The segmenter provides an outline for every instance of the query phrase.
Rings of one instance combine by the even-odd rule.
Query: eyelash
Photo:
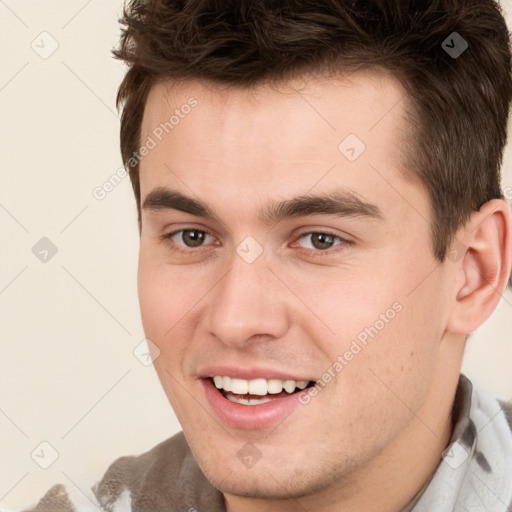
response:
[[[308,254],[312,254],[315,256],[327,256],[345,250],[347,246],[353,245],[353,242],[345,239],[335,234],[328,231],[309,231],[299,235],[293,243],[295,244],[304,237],[310,236],[316,234],[320,234],[330,236],[341,243],[335,245],[331,248],[325,250],[300,248]],[[168,243],[171,250],[182,255],[188,255],[194,252],[198,252],[205,248],[205,246],[200,246],[197,248],[183,248],[183,246],[172,241],[172,239],[175,235],[189,231],[196,231],[215,238],[212,234],[207,231],[194,228],[189,228],[187,229],[182,229],[160,236],[161,241]]]

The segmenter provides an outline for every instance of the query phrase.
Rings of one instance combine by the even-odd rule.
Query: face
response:
[[[341,80],[313,78],[276,87],[262,86],[253,90],[225,89],[192,81],[176,87],[157,85],[149,94],[142,127],[141,143],[154,140],[140,167],[142,222],[138,287],[145,334],[160,351],[153,364],[197,461],[210,481],[227,494],[273,498],[308,495],[353,476],[415,427],[413,410],[420,414],[435,402],[430,392],[443,367],[442,339],[446,322],[446,268],[435,260],[431,249],[429,200],[423,189],[401,171],[400,151],[407,133],[403,90],[391,77],[367,73]]]

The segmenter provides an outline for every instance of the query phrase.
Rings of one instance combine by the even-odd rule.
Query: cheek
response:
[[[379,337],[399,316],[396,308],[400,309],[400,294],[391,283],[384,280],[378,273],[369,272],[367,268],[355,266],[348,268],[342,268],[331,271],[302,272],[289,276],[288,282],[296,295],[302,302],[296,301],[295,312],[296,316],[295,321],[304,328],[311,339],[316,341],[324,348],[332,360],[349,349],[352,341],[358,339],[362,344],[371,339],[377,332]]]
[[[413,411],[420,411],[425,404],[439,363],[439,329],[436,325],[437,312],[434,304],[427,305],[419,296],[413,298],[401,297],[401,311],[380,330],[381,324],[374,323],[371,329],[364,329],[368,336],[365,344],[359,343],[361,350],[343,370],[338,383],[341,393],[357,412],[363,424],[371,424],[376,422],[383,431],[391,431],[398,425],[404,425],[414,417]]]
[[[156,346],[159,353],[153,363],[156,372],[166,395],[180,422],[186,419],[189,396],[183,392],[183,380],[181,368],[188,337],[186,330],[188,320],[194,305],[199,300],[193,286],[183,286],[181,274],[176,270],[172,272],[168,266],[157,261],[144,251],[141,246],[138,273],[138,291],[142,321],[146,337]]]
[[[412,293],[418,281],[418,270],[407,275],[387,265],[387,273],[380,271],[341,274],[336,281],[327,277],[302,280],[296,279],[294,284],[300,295],[307,298],[315,315],[306,314],[302,322],[310,338],[323,348],[329,362],[323,370],[334,384],[328,386],[337,395],[332,399],[343,407],[347,406],[365,421],[385,421],[392,426],[395,413],[405,420],[411,414],[407,407],[416,410],[423,404],[437,365],[443,314],[435,275]]]
[[[160,261],[141,246],[138,271],[138,291],[141,315],[146,336],[158,345],[163,345],[164,341],[170,337],[183,318],[190,314],[200,299],[200,290],[197,283],[181,269],[175,269]]]

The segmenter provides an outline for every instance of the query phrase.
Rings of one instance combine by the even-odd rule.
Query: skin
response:
[[[400,511],[413,497],[436,469],[451,434],[451,408],[460,372],[466,335],[487,320],[499,301],[510,271],[512,252],[510,211],[504,201],[494,200],[485,205],[456,236],[466,247],[463,257],[439,263],[432,253],[429,198],[420,184],[403,173],[400,163],[401,136],[407,136],[404,92],[396,80],[383,73],[368,72],[337,80],[311,77],[272,87],[263,85],[248,91],[192,81],[154,86],[148,98],[141,132],[141,141],[193,96],[199,104],[140,162],[142,204],[154,188],[165,187],[206,203],[219,219],[210,219],[171,209],[143,208],[138,283],[142,317],[146,335],[161,352],[154,362],[159,378],[182,427],[191,449],[207,478],[224,493],[227,511]],[[301,405],[278,426],[267,429],[234,429],[219,422],[205,397],[198,374],[209,364],[268,367],[319,380],[364,328],[371,326],[396,302],[403,309],[306,405]],[[383,219],[322,214],[283,219],[269,227],[259,217],[268,204],[303,195],[321,195],[343,188],[381,209]],[[366,150],[355,162],[348,162],[337,147],[352,132],[366,144]],[[236,252],[237,246],[249,235],[264,249],[262,255],[249,265]],[[180,233],[164,240],[162,236],[186,229],[208,232],[203,246],[188,248]],[[262,455],[252,469],[242,465],[236,453],[250,441]],[[318,250],[312,243],[311,232],[336,235],[332,249]]]

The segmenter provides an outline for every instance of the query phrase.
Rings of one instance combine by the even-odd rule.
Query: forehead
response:
[[[394,136],[388,129],[407,129],[403,113],[406,100],[405,92],[398,81],[386,72],[368,71],[336,78],[305,77],[272,85],[266,84],[245,88],[195,81],[186,81],[176,84],[169,82],[159,83],[152,88],[147,99],[142,126],[142,134],[150,134],[158,125],[169,121],[173,113],[180,117],[171,121],[173,134],[186,131],[186,126],[177,126],[183,118],[182,110],[188,110],[187,104],[191,98],[197,99],[198,106],[191,113],[195,121],[194,130],[201,129],[201,135],[215,127],[204,140],[205,144],[217,136],[217,143],[221,135],[226,144],[240,145],[249,141],[255,130],[259,130],[258,139],[261,143],[272,141],[280,148],[279,155],[295,141],[294,154],[311,156],[311,147],[318,147],[317,136],[327,135],[325,142],[337,149],[337,139],[347,133],[354,133],[367,143],[379,133]],[[284,129],[276,140],[276,129]],[[379,126],[385,130],[378,130]]]
[[[165,83],[154,86],[148,97],[141,132],[141,142],[154,138],[155,146],[140,164],[142,198],[157,186],[169,186],[220,202],[243,198],[248,209],[252,199],[273,195],[273,199],[285,199],[291,196],[302,195],[313,189],[319,193],[342,186],[368,198],[378,199],[383,208],[408,209],[407,201],[399,201],[400,189],[414,201],[425,203],[423,191],[416,185],[403,178],[402,155],[409,128],[405,115],[406,101],[405,92],[397,80],[385,73],[366,72],[335,79],[312,77],[285,82],[275,86],[265,85],[245,89],[191,81],[177,85]]]

